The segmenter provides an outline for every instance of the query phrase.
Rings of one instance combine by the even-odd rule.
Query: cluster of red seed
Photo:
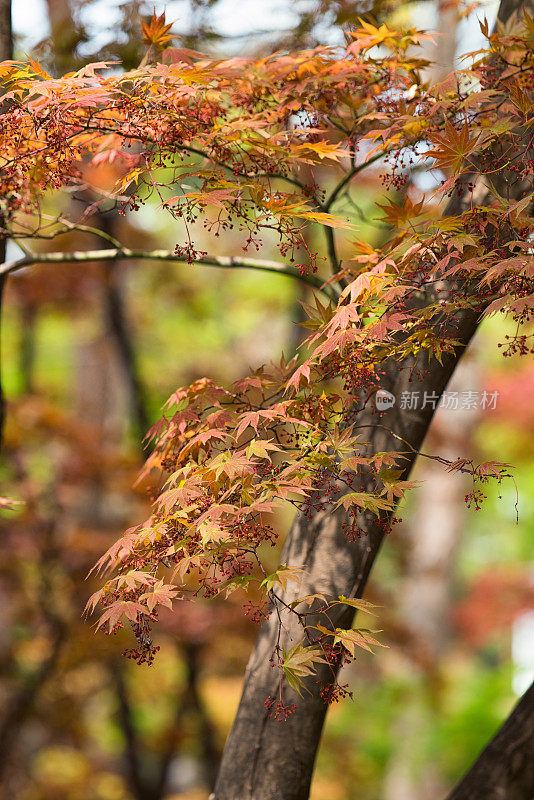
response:
[[[243,612],[253,623],[260,624],[268,618],[269,614],[269,607],[268,603],[260,603],[256,604],[249,600],[242,605]]]
[[[159,644],[157,646],[130,648],[124,650],[121,654],[125,657],[133,660],[140,666],[144,664],[151,666],[155,658],[156,654],[160,649]]]
[[[484,501],[488,498],[479,487],[470,492],[465,495],[465,501],[467,508],[471,508],[472,504],[476,511],[480,510]]]
[[[349,684],[339,684],[336,680],[334,682],[321,686],[319,692],[322,700],[327,704],[331,704],[337,702],[347,697],[353,700],[353,692],[348,689]]]
[[[513,336],[507,335],[505,337],[506,343],[498,343],[498,347],[503,348],[502,357],[511,357],[515,355],[522,356],[528,355],[534,353],[534,336],[531,334],[522,334]]]
[[[267,718],[282,721],[286,721],[288,717],[296,712],[296,704],[293,702],[286,703],[270,696],[265,701],[265,708],[270,712]]]

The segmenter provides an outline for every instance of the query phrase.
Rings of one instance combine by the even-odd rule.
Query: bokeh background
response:
[[[257,628],[242,612],[243,596],[184,606],[164,618],[156,634],[161,651],[153,667],[138,667],[120,655],[131,643],[127,633],[106,638],[81,618],[83,606],[97,584],[86,576],[93,563],[124,529],[144,518],[147,510],[146,486],[133,487],[142,459],[141,437],[169,394],[178,386],[205,375],[226,383],[283,352],[293,354],[302,336],[300,300],[310,299],[301,287],[283,277],[175,264],[132,263],[38,266],[9,279],[1,338],[3,384],[9,401],[1,493],[25,503],[2,514],[0,538],[0,798],[23,800],[194,800],[207,798],[240,694],[243,671]],[[481,510],[465,507],[468,477],[447,474],[430,461],[419,463],[416,477],[423,482],[410,496],[375,568],[366,596],[378,605],[382,641],[389,647],[372,656],[364,653],[343,674],[355,698],[330,709],[312,791],[312,800],[419,800],[444,797],[531,681],[534,670],[534,568],[531,560],[534,526],[534,364],[501,354],[508,323],[492,318],[483,327],[449,389],[461,392],[498,392],[495,408],[440,409],[425,445],[426,452],[513,463],[514,481],[488,487]],[[138,15],[165,10],[182,45],[222,56],[343,42],[342,30],[370,6],[347,1],[190,0],[149,3],[102,0],[13,0],[15,58],[31,52],[56,76],[93,60],[119,60],[131,68],[144,56]],[[482,43],[476,19],[460,20],[456,8],[429,1],[410,4],[388,1],[375,8],[378,18],[439,31],[427,55],[437,62],[428,79],[439,80],[455,68],[458,54]],[[137,247],[172,247],[183,238],[181,228],[153,204],[134,214],[91,221]],[[354,205],[344,210],[360,223],[359,237],[375,244],[385,232],[373,217],[372,202],[380,188],[377,169],[354,187]],[[74,233],[37,247],[75,249],[97,244],[89,235]],[[225,256],[239,247],[231,232],[205,248]],[[51,212],[77,213],[71,197],[51,198]],[[492,20],[497,10],[493,3],[476,12]],[[280,514],[275,525],[286,532],[290,517]],[[8,258],[21,254],[15,242],[8,243]],[[340,243],[340,255],[350,255],[349,240]]]

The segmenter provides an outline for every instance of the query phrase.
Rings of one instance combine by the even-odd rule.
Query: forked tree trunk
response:
[[[277,695],[278,673],[268,662],[276,644],[277,621],[272,614],[261,629],[256,646],[247,667],[244,690],[234,725],[228,738],[214,795],[215,800],[304,800],[308,797],[315,757],[327,708],[320,696],[316,681],[309,681],[301,698],[290,691],[285,697],[296,703],[297,711],[283,723],[269,718],[269,711],[265,709],[265,698]],[[297,517],[288,536],[281,561],[290,565],[302,565],[308,573],[300,587],[292,586],[282,597],[287,604],[299,596],[319,592],[332,596],[361,594],[384,535],[373,519],[366,515],[360,520],[360,526],[367,534],[352,543],[341,529],[346,513],[338,509],[320,512],[307,519],[301,514]],[[357,423],[362,441],[368,443],[371,452],[407,450],[401,442],[407,442],[414,452],[420,449],[434,412],[429,406],[415,411],[401,410],[398,403],[378,420],[371,410],[359,416]],[[462,354],[477,328],[478,320],[474,313],[458,314],[455,336],[464,345],[451,357],[444,359],[441,366],[435,359],[429,364],[389,364],[387,378],[381,385],[399,399],[403,391],[441,394]],[[287,648],[302,639],[302,631],[292,618],[285,616],[281,645]],[[347,607],[336,621],[338,627],[350,626],[354,614]],[[426,368],[424,380],[409,379],[414,366]],[[327,682],[332,675],[328,669],[319,671],[319,679]],[[404,470],[407,475],[416,457],[411,454]],[[449,320],[449,336],[454,330]]]
[[[331,669],[323,667],[307,685],[302,697],[284,687],[285,698],[296,703],[297,711],[283,723],[270,718],[265,706],[266,697],[278,695],[278,671],[268,663],[277,642],[278,624],[274,614],[262,626],[247,668],[243,692],[238,711],[224,751],[213,800],[304,800],[308,798],[314,764],[327,709],[320,696],[317,680],[331,681]],[[356,542],[351,542],[343,532],[344,510],[331,508],[308,517],[298,515],[288,535],[281,559],[284,563],[305,568],[307,574],[302,586],[289,585],[282,597],[285,604],[300,596],[313,593],[322,593],[332,596],[360,596],[383,540],[383,533],[374,520],[365,515],[358,521],[365,534]],[[479,317],[471,312],[462,311],[442,321],[440,332],[444,337],[452,336],[461,343],[453,355],[443,359],[443,365],[425,355],[416,362],[388,363],[382,386],[398,399],[404,391],[441,395],[478,326]],[[408,475],[430,425],[434,412],[429,406],[413,411],[400,409],[398,402],[378,419],[370,409],[360,413],[355,423],[362,442],[369,444],[368,452],[410,450],[414,453],[405,463],[403,479]],[[287,648],[302,639],[302,630],[292,616],[285,614],[280,644]],[[503,21],[525,4],[531,9],[534,1],[502,0],[498,17]],[[346,607],[335,621],[336,627],[349,627],[353,618],[353,611]],[[459,214],[461,201],[455,200],[448,207],[446,214]],[[521,800],[532,800],[525,795]]]
[[[428,665],[423,679],[425,688],[422,702],[420,695],[409,695],[396,712],[394,731],[396,745],[385,776],[382,800],[425,800],[442,797],[450,784],[445,780],[439,759],[421,764],[419,743],[441,687],[439,677],[445,667],[444,661],[450,649],[452,634],[450,622],[456,583],[456,562],[467,513],[464,498],[470,486],[469,476],[461,473],[446,473],[442,464],[427,460],[422,466],[422,485],[418,487],[410,517],[400,534],[400,542],[406,564],[398,594],[398,609],[402,623],[423,643]],[[471,434],[480,416],[476,409],[450,409],[441,407],[425,442],[425,451],[435,453],[452,461],[460,454],[469,457]],[[473,348],[456,370],[447,388],[458,393],[479,390],[477,371],[472,356]]]

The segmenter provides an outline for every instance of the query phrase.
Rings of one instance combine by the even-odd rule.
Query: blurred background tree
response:
[[[104,639],[79,617],[93,585],[84,579],[92,563],[125,527],[146,514],[146,486],[132,487],[142,459],[142,435],[173,388],[207,374],[225,383],[299,343],[299,330],[294,324],[303,290],[280,277],[250,273],[228,274],[176,264],[116,263],[76,268],[56,265],[28,270],[10,279],[4,302],[2,331],[3,383],[9,404],[2,474],[4,493],[25,503],[3,513],[0,555],[0,788],[2,799],[193,800],[207,797],[239,696],[244,665],[256,630],[237,599],[182,608],[167,617],[158,632],[161,655],[152,667],[137,667],[120,657],[129,635]],[[514,489],[491,487],[481,511],[465,509],[463,477],[453,480],[423,463],[418,466],[423,488],[410,499],[373,575],[368,596],[382,607],[380,623],[390,648],[347,669],[346,682],[358,675],[354,702],[331,709],[311,796],[317,800],[415,800],[442,795],[457,781],[529,682],[533,670],[534,572],[529,562],[534,524],[533,488],[534,370],[501,359],[497,346],[507,329],[496,319],[485,326],[452,390],[500,392],[495,411],[439,410],[426,446],[449,457],[471,453],[482,460],[499,445],[501,461],[513,463],[520,500],[520,522],[517,526]],[[255,53],[343,41],[343,31],[363,14],[439,30],[438,45],[428,54],[437,64],[428,80],[440,80],[453,69],[457,52],[477,30],[476,22],[463,20],[454,4],[382,2],[371,8],[370,3],[272,0],[263,4],[225,0],[186,0],[164,4],[182,46],[214,54]],[[15,58],[30,50],[56,76],[93,60],[120,61],[130,69],[144,57],[138,15],[150,15],[154,4],[100,0],[12,0]],[[110,206],[85,219],[87,225],[144,247],[175,245],[181,230],[149,203],[134,216],[118,216]],[[384,231],[366,213],[379,186],[378,171],[357,185],[345,212],[360,221],[360,238],[376,245]],[[71,231],[52,246],[76,249],[99,242],[95,234]],[[69,212],[81,214],[90,198],[71,196]],[[232,233],[217,242],[219,255],[232,249]],[[95,178],[103,189],[114,177],[103,169]],[[350,239],[339,242],[339,258],[351,255]],[[413,175],[414,189],[426,176]],[[50,213],[61,212],[60,197]],[[491,18],[493,5],[482,9]]]

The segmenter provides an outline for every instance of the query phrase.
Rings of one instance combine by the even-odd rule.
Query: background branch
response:
[[[113,261],[119,259],[157,260],[170,261],[189,264],[187,256],[176,255],[173,251],[156,249],[150,251],[122,247],[102,250],[84,250],[65,252],[40,253],[31,255],[26,255],[18,259],[6,262],[0,266],[0,280],[11,273],[33,265],[52,263],[81,263],[95,261]],[[324,285],[324,281],[319,277],[312,274],[301,274],[297,268],[278,262],[251,258],[244,259],[232,257],[207,255],[201,259],[193,259],[192,263],[226,269],[249,269],[270,272],[294,278],[319,290],[336,302],[338,295],[331,285]]]

